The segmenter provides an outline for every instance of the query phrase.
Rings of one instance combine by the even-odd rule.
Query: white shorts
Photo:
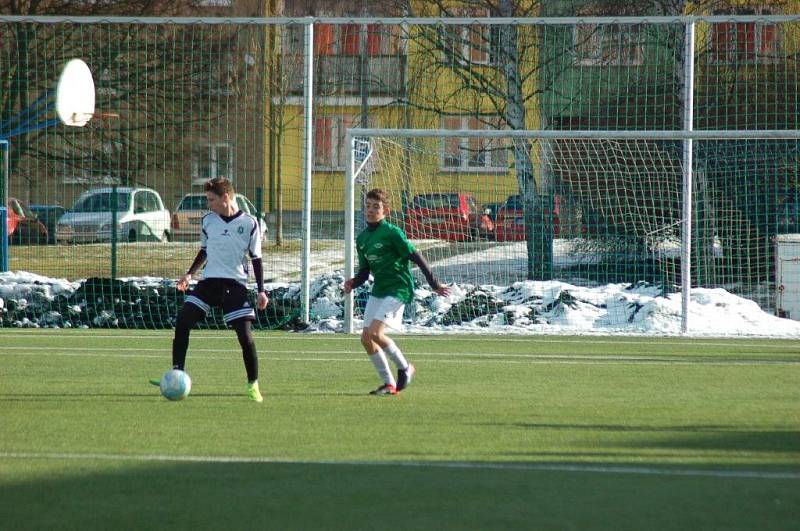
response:
[[[369,327],[373,320],[381,321],[394,330],[401,330],[405,303],[396,298],[391,296],[381,297],[375,297],[370,295],[364,310],[363,328]]]

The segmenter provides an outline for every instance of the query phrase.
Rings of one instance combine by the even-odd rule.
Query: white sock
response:
[[[401,370],[405,370],[409,367],[409,363],[401,351],[394,342],[393,340],[386,338],[388,339],[388,343],[384,348],[391,358],[397,367]]]
[[[396,382],[389,366],[388,361],[383,350],[379,350],[375,353],[369,355],[370,360],[374,366],[379,376],[385,384],[396,386]]]

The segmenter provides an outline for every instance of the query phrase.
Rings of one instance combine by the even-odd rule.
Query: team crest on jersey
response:
[[[244,227],[243,226],[239,226],[238,228],[238,232],[239,234],[243,234],[244,230]]]

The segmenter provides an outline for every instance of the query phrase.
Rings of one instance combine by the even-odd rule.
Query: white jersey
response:
[[[203,271],[203,278],[230,278],[246,285],[249,274],[249,260],[256,258],[261,258],[261,235],[258,222],[253,216],[246,214],[241,210],[227,221],[218,214],[211,212],[202,217],[201,247],[207,253],[207,262]]]

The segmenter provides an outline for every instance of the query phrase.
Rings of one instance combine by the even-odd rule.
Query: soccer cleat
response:
[[[249,399],[256,402],[263,402],[263,398],[260,392],[259,386],[257,381],[247,384],[248,396]]]
[[[370,392],[371,395],[378,395],[382,396],[387,395],[397,395],[397,390],[395,386],[390,384],[385,384],[380,387]]]
[[[403,390],[410,384],[416,373],[415,365],[409,364],[406,370],[398,369],[397,384],[396,389],[398,393]]]
[[[160,379],[150,379],[148,380],[150,384],[155,386],[160,387]]]

